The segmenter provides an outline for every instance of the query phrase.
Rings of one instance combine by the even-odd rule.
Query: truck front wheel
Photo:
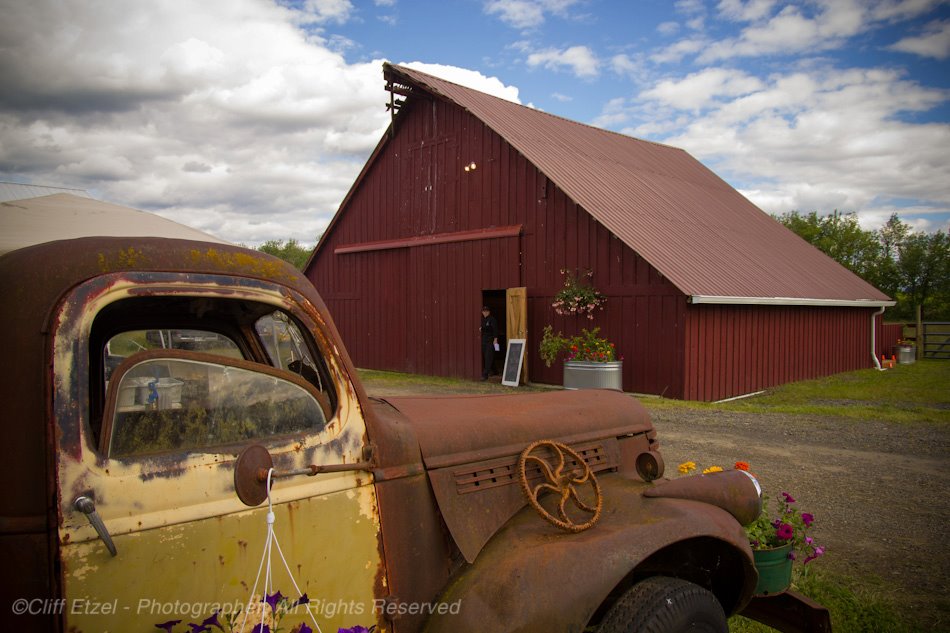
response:
[[[726,618],[720,603],[711,592],[693,583],[677,578],[657,576],[643,580],[627,590],[608,612],[602,621],[597,633],[728,633]]]

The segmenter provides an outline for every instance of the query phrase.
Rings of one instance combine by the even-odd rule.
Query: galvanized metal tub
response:
[[[898,362],[901,364],[911,364],[915,362],[916,358],[916,348],[911,346],[902,346],[897,347]]]
[[[622,361],[601,362],[579,361],[567,361],[564,363],[563,386],[567,389],[579,389],[604,388],[622,391]]]

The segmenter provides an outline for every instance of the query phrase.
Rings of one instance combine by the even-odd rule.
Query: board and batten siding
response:
[[[686,313],[685,382],[684,399],[713,401],[751,393],[784,383],[820,377],[869,367],[871,363],[870,334],[870,317],[874,310],[864,308],[750,305],[746,306],[701,304],[688,306]]]

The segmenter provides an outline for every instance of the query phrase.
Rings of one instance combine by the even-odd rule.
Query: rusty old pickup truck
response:
[[[239,247],[181,239],[90,237],[28,246],[0,256],[3,421],[0,427],[6,477],[0,521],[3,630],[93,632],[180,631],[241,630],[241,610],[278,590],[295,599],[280,625],[285,630],[412,632],[726,631],[726,616],[748,607],[757,577],[741,523],[756,517],[761,503],[755,480],[741,472],[666,481],[651,419],[632,396],[606,390],[475,397],[368,398],[320,296],[298,271],[278,259]],[[257,584],[270,527],[285,564],[275,564],[268,584]]]

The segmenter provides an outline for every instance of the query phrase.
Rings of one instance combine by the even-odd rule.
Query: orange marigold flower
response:
[[[749,471],[750,466],[747,462],[739,461],[735,463],[734,468],[738,470]]]
[[[678,469],[681,474],[687,474],[692,471],[696,469],[696,462],[688,461],[679,465]]]

